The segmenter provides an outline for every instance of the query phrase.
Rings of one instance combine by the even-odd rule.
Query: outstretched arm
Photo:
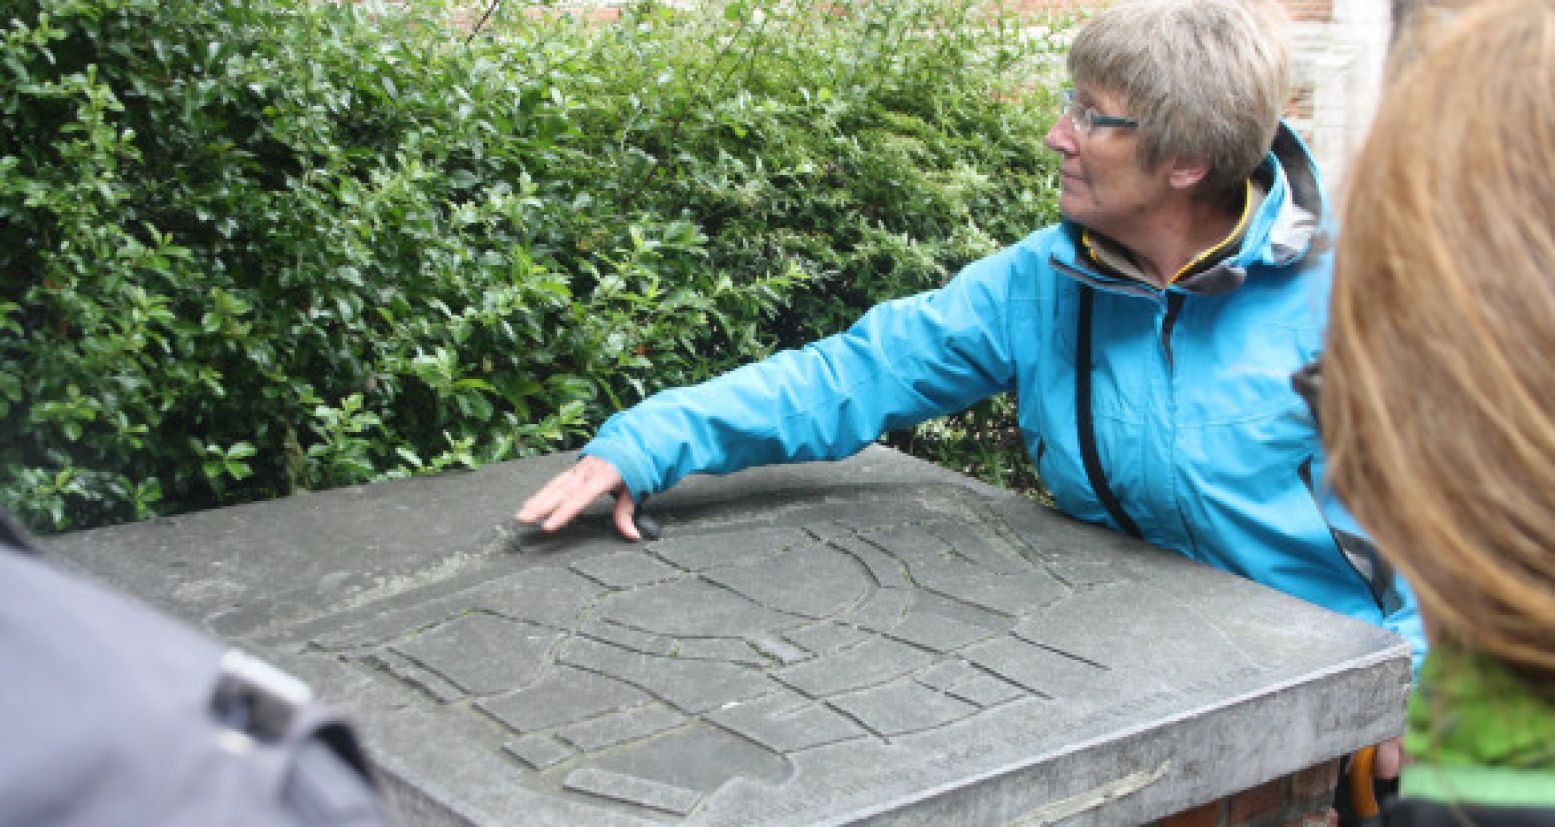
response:
[[[603,495],[616,495],[615,524],[622,535],[636,541],[645,532],[634,523],[635,503],[693,473],[726,473],[766,464],[844,458],[862,449],[884,432],[964,408],[1011,385],[1014,376],[1004,327],[1009,253],[979,261],[942,289],[877,305],[846,332],[769,357],[698,385],[663,391],[610,418],[582,451],[585,458],[525,502],[517,517],[553,532]]]

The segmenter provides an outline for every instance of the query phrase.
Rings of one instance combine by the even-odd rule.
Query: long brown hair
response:
[[[1431,634],[1488,653],[1546,688],[1555,687],[1555,0],[1495,0],[1452,13],[1426,46],[1415,44],[1384,94],[1369,137],[1352,168],[1337,251],[1322,412],[1332,485],[1414,587]]]

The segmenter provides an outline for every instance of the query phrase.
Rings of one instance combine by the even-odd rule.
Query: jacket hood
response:
[[[1305,143],[1289,124],[1281,121],[1269,154],[1260,169],[1267,169],[1272,165],[1277,181],[1284,179],[1284,193],[1267,231],[1267,243],[1263,246],[1263,263],[1286,264],[1306,254],[1312,246],[1319,229],[1326,218],[1327,207],[1315,161]]]

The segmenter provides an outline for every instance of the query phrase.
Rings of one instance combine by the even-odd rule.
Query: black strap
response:
[[[1142,534],[1109,486],[1099,460],[1092,413],[1092,337],[1091,333],[1094,297],[1094,290],[1083,282],[1080,286],[1080,302],[1077,327],[1076,370],[1076,423],[1083,465],[1094,492],[1115,523],[1126,533],[1135,538],[1142,538]]]
[[[1392,566],[1378,551],[1369,539],[1334,526],[1323,509],[1312,472],[1313,459],[1309,458],[1298,467],[1298,475],[1307,489],[1335,544],[1347,562],[1366,583],[1380,611],[1385,615],[1390,615],[1402,607],[1402,597],[1398,591],[1395,571]]]

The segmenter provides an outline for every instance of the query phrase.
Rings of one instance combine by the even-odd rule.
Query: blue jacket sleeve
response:
[[[727,473],[756,465],[849,457],[886,432],[961,409],[1014,384],[1004,311],[1011,256],[1006,251],[973,264],[943,288],[876,306],[845,332],[738,369],[702,384],[664,391],[609,419],[582,452],[611,462],[636,498],[665,490],[690,473]]]

